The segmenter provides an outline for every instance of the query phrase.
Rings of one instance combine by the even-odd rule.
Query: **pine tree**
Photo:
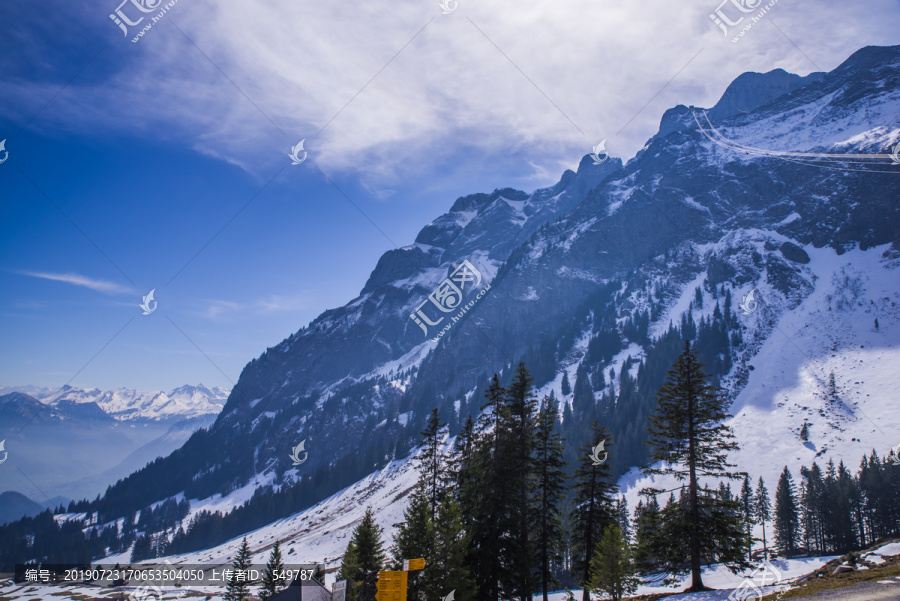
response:
[[[441,432],[445,425],[440,422],[437,408],[434,408],[423,432],[423,448],[417,457],[420,472],[419,487],[429,503],[430,518],[433,522],[436,517],[439,504],[444,495],[450,481],[446,458],[442,451],[443,438]]]
[[[250,590],[249,576],[246,572],[251,566],[252,559],[246,536],[244,537],[240,548],[237,555],[232,563],[232,572],[226,584],[226,591],[224,597],[225,601],[244,601],[249,599],[251,595]]]
[[[630,547],[616,524],[610,524],[604,531],[603,537],[598,544],[590,563],[591,569],[591,589],[597,592],[606,593],[612,601],[619,601],[636,590],[639,582],[635,575],[636,570]]]
[[[453,493],[460,506],[463,526],[468,529],[470,513],[464,510],[473,507],[477,498],[477,485],[475,463],[476,436],[474,422],[470,414],[463,425],[455,440],[453,451],[448,459],[448,471],[453,481]]]
[[[749,476],[745,474],[740,494],[741,516],[746,529],[747,544],[746,548],[747,560],[752,562],[752,546],[753,540],[751,532],[754,514],[753,507],[753,491],[749,480]]]
[[[829,402],[834,403],[838,402],[838,393],[836,385],[835,375],[832,370],[829,374],[827,383],[826,398]]]
[[[838,553],[845,553],[857,547],[857,541],[853,526],[853,504],[854,490],[853,479],[841,460],[837,467],[830,460],[826,474],[826,491],[828,502],[827,524],[828,532],[827,540],[831,551]]]
[[[454,499],[450,498],[441,503],[433,530],[433,550],[427,561],[431,562],[432,570],[427,564],[422,576],[427,576],[422,586],[426,599],[444,599],[451,591],[455,591],[454,597],[455,601],[476,601],[475,585],[466,562],[469,539],[462,526],[459,506]]]
[[[438,567],[431,564],[435,545],[435,538],[434,525],[430,517],[430,501],[425,495],[423,490],[418,487],[412,494],[412,498],[404,513],[405,521],[398,526],[391,549],[394,562],[393,569],[400,570],[404,559],[426,558],[426,571]],[[416,572],[411,572],[408,581],[408,593],[410,599],[417,600],[423,595],[422,573]]]
[[[764,550],[764,560],[768,562],[768,554],[765,529],[766,523],[771,517],[770,513],[771,507],[768,491],[761,476],[760,476],[754,498],[754,513],[756,518],[762,526]]]
[[[536,537],[540,584],[544,601],[548,599],[549,585],[558,583],[552,571],[552,566],[560,564],[563,533],[560,515],[560,505],[565,495],[566,487],[566,474],[564,469],[567,464],[563,459],[563,447],[562,440],[558,432],[558,410],[555,398],[545,395],[540,407],[535,435],[536,519],[537,528]]]
[[[606,386],[603,370],[598,366],[592,373],[591,382],[593,391],[599,391],[603,390]]]
[[[797,547],[799,536],[799,521],[797,504],[795,498],[795,491],[792,476],[787,467],[785,467],[778,481],[775,498],[775,538],[780,554],[784,557],[789,558],[793,556]]]
[[[814,462],[810,469],[803,468],[801,472],[806,478],[801,497],[802,519],[806,542],[806,546],[810,553],[826,553],[824,529],[825,521],[824,513],[827,509],[827,503],[824,492],[824,484],[820,467]]]
[[[586,363],[582,362],[576,370],[576,374],[575,383],[573,389],[573,396],[572,403],[573,411],[577,414],[586,414],[594,407],[594,395],[590,377]]]
[[[467,420],[457,444],[462,446],[465,459],[456,458],[451,461],[443,453],[441,432],[443,428],[435,408],[423,433],[423,449],[417,457],[419,464],[419,477],[409,505],[404,513],[405,522],[399,525],[392,549],[395,569],[400,569],[403,560],[421,557],[426,560],[425,570],[409,574],[408,591],[411,599],[432,598],[440,593],[442,580],[446,577],[448,559],[438,557],[438,534],[448,536],[447,525],[440,530],[439,515],[450,502],[455,509],[453,527],[458,526],[458,531],[450,534],[464,542],[462,526],[459,522],[459,508],[451,494],[453,480],[465,466],[471,454],[473,426],[471,418]]]
[[[381,528],[375,523],[371,506],[365,512],[363,519],[354,531],[344,556],[339,579],[347,580],[347,601],[375,601],[377,577],[384,564],[384,554],[382,549]]]
[[[143,535],[137,537],[131,552],[131,562],[137,562],[146,559],[151,558],[152,553],[151,546],[151,541],[150,537]]]
[[[687,480],[686,507],[678,516],[683,521],[681,530],[686,538],[692,582],[687,592],[707,590],[702,581],[701,568],[704,551],[716,549],[724,563],[735,572],[746,564],[741,554],[735,557],[730,554],[735,542],[745,539],[742,527],[738,520],[729,518],[725,501],[718,501],[712,497],[700,498],[700,476],[738,479],[739,475],[727,469],[735,467],[727,462],[727,453],[738,448],[731,430],[724,422],[728,417],[724,392],[707,383],[707,378],[689,341],[685,341],[684,348],[657,395],[658,407],[649,419],[651,460],[664,462],[664,468],[645,468],[644,473],[673,475],[679,480]],[[669,564],[679,571],[676,543],[671,540],[673,546],[669,550],[677,554],[669,556]],[[702,505],[710,514],[715,513],[716,519],[711,521],[701,514]],[[716,526],[720,531],[711,532],[708,526]],[[647,489],[651,494],[661,492],[653,489]]]
[[[590,563],[594,549],[600,540],[606,527],[615,521],[614,497],[619,491],[611,476],[611,468],[606,460],[613,445],[612,436],[606,428],[600,426],[594,421],[591,441],[583,446],[579,455],[580,463],[575,471],[574,509],[572,518],[573,528],[573,573],[584,588],[583,601],[589,601],[591,584]],[[603,462],[599,465],[594,465],[591,455],[593,448],[604,443]]]
[[[564,400],[572,392],[570,382],[568,376],[568,372],[564,370],[561,385],[561,392],[563,396]]]
[[[280,549],[280,542],[276,541],[270,554],[262,579],[262,586],[259,591],[259,598],[264,601],[278,593],[286,584],[283,578],[284,570],[284,566]]]
[[[508,422],[504,427],[509,433],[509,443],[504,454],[515,469],[509,469],[505,483],[514,493],[515,498],[509,509],[513,526],[509,533],[512,543],[507,547],[506,559],[510,568],[510,577],[506,583],[507,590],[523,601],[530,601],[534,585],[534,573],[533,534],[531,530],[531,495],[533,488],[534,465],[532,460],[535,400],[532,383],[533,379],[524,364],[519,362],[507,392]]]
[[[356,545],[352,539],[350,540],[342,558],[342,563],[337,580],[342,580],[346,581],[346,590],[345,597],[346,601],[354,601],[357,597],[359,591],[355,588],[353,579],[359,572],[359,565],[357,557],[357,550]]]
[[[646,505],[641,500],[636,507],[634,515],[635,539],[636,543],[635,556],[635,561],[640,571],[647,573],[656,571],[662,563],[656,553],[659,546],[658,539],[661,528],[660,519],[660,508],[655,497],[650,495]]]
[[[623,495],[621,498],[617,500],[615,510],[617,523],[622,535],[626,541],[628,540],[631,532],[631,528],[628,509],[627,502]]]
[[[508,508],[512,502],[511,489],[504,483],[508,473],[513,467],[506,452],[508,435],[504,425],[509,423],[506,393],[495,373],[485,393],[486,403],[482,408],[473,442],[470,460],[461,464],[458,471],[458,488],[461,505],[462,521],[472,536],[467,561],[475,583],[479,598],[488,601],[499,601],[501,594],[500,582],[509,580],[508,565],[505,560],[509,543],[506,533],[511,531]]]

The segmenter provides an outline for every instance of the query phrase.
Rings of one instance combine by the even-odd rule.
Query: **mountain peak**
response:
[[[804,77],[796,74],[789,73],[779,68],[765,73],[751,72],[745,72],[732,81],[718,102],[707,113],[712,120],[721,120],[742,113],[747,113],[767,104],[784,95],[789,94],[813,82],[821,81],[825,74],[820,72],[812,73]]]

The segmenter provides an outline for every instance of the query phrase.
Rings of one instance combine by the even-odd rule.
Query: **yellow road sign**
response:
[[[404,571],[380,571],[378,574],[376,597],[376,601],[406,601],[407,597],[407,580],[408,574]]]
[[[404,570],[421,570],[425,568],[425,562],[424,558],[418,558],[414,559],[404,560]]]

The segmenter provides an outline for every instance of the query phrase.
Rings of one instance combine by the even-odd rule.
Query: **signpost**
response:
[[[421,570],[425,568],[425,562],[424,558],[418,558],[416,559],[409,559],[403,561],[403,567],[404,571]]]
[[[408,572],[412,570],[421,570],[425,568],[425,562],[424,558],[417,558],[415,559],[403,560],[403,571],[380,571],[378,574],[376,597],[376,601],[407,601],[408,581]]]
[[[380,571],[378,574],[376,597],[376,601],[406,601],[407,597],[407,577],[408,575],[406,571]]]
[[[345,601],[346,593],[346,580],[341,580],[335,582],[332,592],[332,601]]]

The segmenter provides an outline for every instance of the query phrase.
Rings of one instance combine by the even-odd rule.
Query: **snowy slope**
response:
[[[388,548],[397,525],[404,520],[403,514],[418,477],[414,451],[406,458],[392,462],[383,468],[306,510],[246,534],[254,562],[264,564],[276,540],[281,541],[285,563],[300,564],[320,563],[329,568],[338,566],[354,529],[361,520],[367,507],[372,507],[378,524],[383,530],[382,539]],[[219,495],[203,500],[191,499],[191,513],[186,520],[200,511],[226,511],[239,505],[249,499],[256,487],[268,484],[270,479],[263,477],[224,497]],[[230,563],[239,547],[243,537],[239,537],[207,550],[168,557],[173,563],[215,565]],[[129,552],[105,557],[104,563],[129,562]],[[448,451],[454,439],[445,439],[444,450]],[[333,576],[329,576],[328,582],[333,582]]]
[[[749,380],[733,402],[731,424],[741,448],[729,457],[739,470],[748,472],[753,482],[763,477],[771,494],[785,464],[799,484],[799,469],[816,461],[821,467],[830,460],[842,461],[854,474],[862,457],[875,449],[881,457],[900,442],[900,409],[896,394],[900,364],[900,276],[897,259],[885,247],[850,251],[839,256],[833,249],[804,247],[812,260],[806,267],[815,290],[801,303],[792,309],[766,303],[766,298],[776,301],[777,295],[762,290],[759,308],[749,315],[736,311],[751,330],[769,330],[754,356],[749,358]],[[635,468],[619,482],[632,510],[638,500],[638,490],[649,486],[670,489],[680,486],[673,478],[641,477]],[[834,372],[838,401],[829,401],[826,394],[829,375]],[[799,436],[804,422],[809,424],[809,441],[804,443]]]

